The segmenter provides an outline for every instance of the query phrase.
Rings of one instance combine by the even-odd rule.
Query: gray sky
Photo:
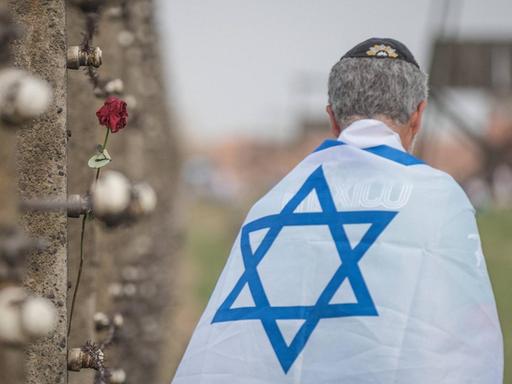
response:
[[[430,49],[430,38],[440,21],[443,0],[197,0],[158,0],[157,19],[162,32],[164,58],[171,100],[184,134],[187,138],[215,140],[233,134],[283,137],[292,129],[300,108],[322,113],[326,100],[326,80],[331,66],[349,49],[357,43],[371,36],[391,37],[401,40],[411,49],[424,69],[428,64]],[[449,30],[461,36],[496,36],[512,38],[512,0],[452,0],[452,11],[448,14]],[[300,79],[308,79],[309,97],[304,97],[304,84]]]

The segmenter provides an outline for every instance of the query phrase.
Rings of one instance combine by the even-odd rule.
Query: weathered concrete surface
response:
[[[94,179],[95,171],[87,166],[88,159],[95,153],[96,144],[103,143],[104,127],[99,126],[95,113],[102,101],[94,96],[93,90],[84,70],[68,70],[68,128],[71,135],[68,142],[68,189],[70,194],[84,194],[89,188]],[[96,256],[95,236],[96,228],[93,221],[86,222],[84,255],[85,260],[74,312],[71,333],[68,341],[70,348],[82,346],[86,341],[95,339],[93,320],[96,307],[96,276],[98,272],[98,262]],[[73,290],[75,286],[80,256],[79,254],[81,223],[82,219],[68,219],[68,273],[71,288],[68,292],[68,307],[70,310]],[[69,46],[81,44],[85,29],[85,14],[74,6],[68,4],[66,23],[67,38]],[[69,372],[68,383],[73,384],[89,384],[93,382],[94,370],[83,370],[79,372]]]
[[[15,131],[0,124],[0,228],[7,228],[11,227],[17,223],[17,206],[16,169],[15,160],[16,136]],[[18,347],[8,346],[0,344],[0,384],[20,384],[24,382],[24,353],[22,349]],[[6,283],[0,277],[0,288]]]
[[[67,194],[66,174],[66,73],[65,4],[64,0],[9,0],[9,7],[15,21],[22,25],[25,31],[23,38],[16,42],[13,50],[15,66],[32,72],[49,81],[54,91],[54,99],[47,113],[29,123],[18,133],[17,152],[18,189],[21,198],[50,197],[57,199],[65,199]],[[56,331],[52,335],[27,348],[27,383],[66,383],[66,359],[67,351],[66,334],[67,316],[66,312],[67,266],[66,262],[67,222],[66,213],[61,213],[36,213],[26,214],[21,217],[21,223],[27,232],[33,236],[47,239],[49,246],[43,251],[34,252],[28,259],[25,283],[27,289],[38,295],[48,298],[55,304],[58,312],[58,322]]]
[[[160,58],[158,40],[154,28],[153,16],[154,6],[152,0],[132,0],[127,3],[126,14],[120,19],[111,19],[104,16],[99,26],[99,34],[95,41],[103,49],[103,64],[99,72],[104,77],[119,77],[124,81],[126,95],[133,95],[136,100],[136,108],[129,108],[128,127],[109,138],[109,151],[113,159],[108,168],[121,171],[134,181],[147,181],[155,188],[158,198],[157,210],[149,217],[131,227],[98,232],[98,257],[101,264],[98,291],[98,308],[106,312],[119,311],[125,316],[125,324],[117,341],[106,353],[109,366],[123,368],[127,373],[127,383],[164,383],[169,381],[171,372],[161,369],[167,362],[162,360],[162,350],[168,343],[166,337],[171,326],[167,320],[172,300],[173,281],[177,270],[173,268],[177,245],[174,210],[178,176],[178,146],[173,124],[169,116]],[[107,294],[111,283],[121,284],[129,295],[115,300]],[[118,44],[118,35],[123,31],[133,35],[133,42],[124,47]]]
[[[16,224],[17,210],[17,200],[15,156],[16,134],[11,130],[2,126],[0,122],[0,227],[8,227]]]

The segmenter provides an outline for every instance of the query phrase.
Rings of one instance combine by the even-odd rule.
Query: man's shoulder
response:
[[[424,174],[419,176],[422,178],[425,185],[425,189],[430,192],[433,199],[443,201],[453,208],[460,209],[469,209],[475,211],[467,195],[459,183],[451,175],[446,172],[426,164],[424,164],[420,167],[416,167],[416,171]]]

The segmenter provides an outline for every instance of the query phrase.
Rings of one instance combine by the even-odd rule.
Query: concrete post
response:
[[[11,129],[7,129],[0,125],[0,208],[0,228],[4,229],[9,228],[16,224],[17,216],[17,212],[16,208],[18,203],[16,185],[16,170],[15,163],[16,133]],[[0,383],[5,384],[20,384],[24,382],[24,354],[22,349],[18,347],[0,345]],[[4,283],[0,280],[0,289]]]
[[[110,18],[106,9],[99,26],[99,32],[95,42],[103,49],[103,64],[100,71],[103,76],[123,79],[126,101],[136,101],[136,106],[129,105],[129,121],[125,130],[113,135],[109,142],[109,151],[114,159],[108,168],[121,171],[132,180],[148,182],[156,191],[158,199],[156,211],[142,222],[129,227],[98,233],[98,254],[100,262],[98,293],[98,308],[105,312],[121,312],[126,320],[118,339],[106,353],[111,367],[125,369],[128,383],[161,383],[169,381],[170,372],[161,373],[162,361],[162,350],[167,346],[170,327],[168,313],[172,308],[171,295],[175,273],[173,266],[177,246],[176,225],[177,220],[174,211],[178,181],[178,147],[173,123],[168,112],[158,40],[154,23],[154,2],[150,0],[135,0],[126,2],[121,17]],[[109,296],[112,285],[123,288],[120,297]]]
[[[17,159],[18,188],[21,199],[48,197],[65,200],[67,195],[66,140],[66,73],[65,0],[44,1],[24,0],[9,0],[9,7],[14,20],[24,28],[24,36],[13,46],[14,65],[36,74],[47,80],[54,90],[54,99],[47,113],[28,123],[18,132]],[[54,334],[30,346],[27,350],[26,383],[66,383],[67,340],[66,336],[67,320],[66,306],[67,286],[67,219],[65,211],[53,213],[26,213],[21,218],[21,223],[27,233],[35,237],[46,239],[49,245],[45,250],[35,252],[28,257],[25,281],[27,289],[40,296],[48,298],[55,304],[58,312],[58,324]]]
[[[87,166],[88,159],[94,154],[96,145],[102,142],[105,128],[99,127],[95,112],[103,101],[94,96],[92,87],[84,70],[68,70],[68,125],[70,130],[68,164],[68,186],[70,194],[84,194],[89,188],[94,179],[95,171]],[[73,316],[73,322],[69,339],[69,348],[81,347],[87,340],[95,340],[95,334],[93,324],[93,318],[96,308],[96,278],[98,271],[98,262],[96,254],[95,238],[96,226],[93,222],[86,222],[84,251],[85,261]],[[71,305],[71,296],[75,286],[79,262],[80,231],[82,218],[69,219],[68,234],[69,265],[68,269],[71,289],[68,298],[68,309]],[[67,8],[66,30],[69,46],[80,44],[86,29],[85,14],[76,6],[69,4]],[[78,372],[69,372],[69,384],[88,384],[93,382],[95,371],[85,369]]]

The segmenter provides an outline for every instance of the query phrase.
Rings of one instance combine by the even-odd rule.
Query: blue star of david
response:
[[[245,270],[230,293],[218,309],[211,323],[247,320],[260,320],[283,370],[286,374],[305,346],[309,338],[321,319],[354,316],[379,316],[358,265],[359,261],[398,212],[384,211],[337,211],[321,165],[310,175],[300,189],[289,201],[279,213],[259,218],[244,225],[241,231],[241,251]],[[331,235],[341,262],[314,305],[310,306],[271,306],[257,270],[258,265],[266,254],[283,228],[287,226],[321,226],[328,226]],[[288,346],[277,324],[277,320],[301,318],[304,322]],[[329,303],[345,279],[349,280],[357,302],[336,304]],[[357,245],[352,248],[343,227],[344,224],[371,224]],[[297,208],[314,189],[316,193],[321,207],[321,212],[294,212]],[[247,283],[256,306],[231,308],[233,304]],[[269,229],[260,244],[254,251],[250,246],[249,233],[262,229]]]

